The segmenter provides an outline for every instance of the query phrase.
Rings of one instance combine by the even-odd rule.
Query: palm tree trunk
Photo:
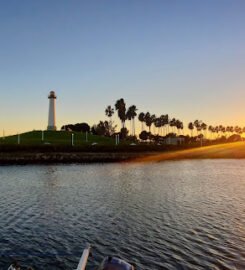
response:
[[[133,136],[135,136],[135,119],[133,117]]]

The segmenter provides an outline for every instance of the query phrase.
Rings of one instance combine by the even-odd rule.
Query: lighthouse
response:
[[[48,125],[47,130],[51,130],[55,131],[57,129],[56,126],[56,98],[57,98],[55,93],[54,91],[50,91],[50,93],[48,97],[49,101],[49,108]]]

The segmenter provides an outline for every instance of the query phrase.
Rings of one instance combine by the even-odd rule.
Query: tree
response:
[[[148,111],[145,115],[145,121],[146,125],[149,129],[149,132],[151,132],[151,127],[154,122],[156,118],[157,117],[153,114],[152,116]]]
[[[86,123],[82,123],[81,122],[80,127],[81,132],[85,132],[83,133],[87,132],[90,132],[90,126]]]
[[[91,131],[94,135],[107,136],[111,136],[111,134],[115,133],[116,126],[113,126],[111,122],[112,121],[100,121],[98,124],[93,126]]]
[[[120,135],[120,139],[124,140],[125,139],[126,139],[128,134],[128,130],[125,126],[124,128],[121,128]]]
[[[235,126],[234,131],[236,132],[234,133],[240,134],[241,132],[241,128],[239,126]]]
[[[109,105],[108,105],[105,110],[106,117],[107,116],[108,116],[110,120],[111,118],[112,117],[114,113],[114,109]]]
[[[213,138],[212,134],[213,136],[214,129],[212,125],[209,125],[208,130],[211,136],[210,135],[211,139]]]
[[[183,127],[183,122],[179,121],[181,120],[176,120],[175,125],[178,131],[178,136],[180,134],[180,130],[183,130],[184,126]]]
[[[169,118],[168,114],[164,115],[161,115],[160,118],[162,133],[163,136],[163,129],[166,125],[167,126],[166,135],[169,131],[168,128],[169,122]]]
[[[154,122],[155,127],[158,129],[157,134],[160,135],[160,129],[162,125],[161,126],[161,121],[160,117],[157,117]]]
[[[112,126],[113,126],[113,121],[111,119],[114,113],[114,108],[113,108],[109,105],[108,105],[105,110],[106,117],[107,115],[109,118],[109,125]],[[111,131],[110,134],[111,135],[116,131]]]
[[[142,132],[144,129],[145,115],[143,112],[141,112],[138,117],[138,120],[142,123],[141,130]]]
[[[229,137],[230,133],[230,126],[226,126],[225,131],[227,136],[228,135]]]
[[[61,127],[61,130],[71,131],[80,132],[90,132],[90,126],[86,123],[76,123],[78,124],[73,125],[75,124],[68,124]]]
[[[230,136],[227,140],[227,141],[232,142],[241,141],[242,140],[241,135],[237,134],[234,134]]]
[[[136,115],[137,117],[137,112],[136,114],[137,109],[135,105],[133,105],[129,107],[126,114],[127,119],[132,122],[131,125],[131,135],[135,136],[135,120],[134,122]]]
[[[193,134],[194,126],[192,122],[191,121],[188,125],[188,128],[191,132],[191,137],[193,137]]]
[[[152,123],[151,122],[151,116],[149,112],[148,111],[145,115],[145,123],[146,125],[149,129],[150,132],[150,127]]]
[[[142,131],[139,136],[140,139],[144,141],[148,140],[151,133],[146,131]]]
[[[194,123],[194,127],[196,127],[197,134],[198,136],[201,131],[203,129],[201,127],[202,121],[198,120],[195,120]]]
[[[122,128],[125,128],[125,122],[127,118],[126,115],[126,104],[123,98],[122,98],[118,100],[117,100],[115,104],[115,109],[117,110],[119,119],[120,119],[122,124]]]
[[[174,118],[172,118],[169,123],[170,127],[172,127],[172,133],[174,133],[174,128],[176,125],[176,119]]]
[[[201,124],[201,130],[203,130],[205,135],[205,139],[207,136],[206,132],[207,128],[207,123],[206,125],[203,121]]]

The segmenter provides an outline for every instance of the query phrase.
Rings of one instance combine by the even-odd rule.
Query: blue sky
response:
[[[0,128],[12,133],[35,129],[45,129],[47,125],[48,103],[47,97],[50,90],[55,90],[57,94],[57,122],[59,127],[65,123],[88,122],[92,124],[105,117],[104,112],[106,105],[114,104],[117,99],[123,97],[128,105],[136,104],[140,111],[149,111],[156,114],[168,114],[187,122],[197,118],[211,124],[236,124],[245,125],[245,15],[245,0],[184,0],[138,0],[82,1],[44,0],[40,1],[26,0],[1,0],[0,5]]]

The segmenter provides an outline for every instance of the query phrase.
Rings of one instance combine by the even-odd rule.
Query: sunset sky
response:
[[[116,99],[123,97],[128,105],[135,104],[140,111],[149,111],[158,115],[167,113],[171,116],[187,122],[200,119],[209,124],[245,125],[245,0],[207,0],[203,1],[193,0],[122,0],[73,1],[61,0],[1,0],[0,5],[0,128],[8,134],[35,129],[43,129],[47,128],[48,112],[48,94],[51,89],[57,92],[57,124],[59,128],[66,123],[86,122],[93,124],[104,118],[105,105],[114,105]]]

